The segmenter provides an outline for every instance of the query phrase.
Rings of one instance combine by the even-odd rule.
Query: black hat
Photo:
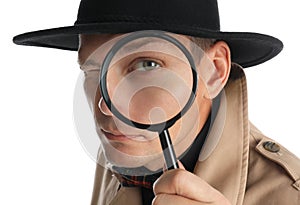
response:
[[[77,50],[79,42],[79,34],[110,33],[124,33],[141,30],[162,30],[196,37],[209,38],[226,41],[231,49],[232,57],[232,61],[239,64],[244,67],[250,67],[264,62],[274,57],[282,50],[283,46],[282,42],[276,38],[267,35],[249,32],[224,32],[220,31],[220,25],[217,0],[118,0],[81,0],[77,20],[73,26],[63,27],[37,31],[22,34],[14,37],[13,42],[20,45],[47,47],[69,50]]]

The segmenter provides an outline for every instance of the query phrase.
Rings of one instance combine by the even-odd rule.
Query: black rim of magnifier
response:
[[[174,123],[184,115],[191,106],[195,98],[197,87],[197,76],[196,67],[194,63],[193,57],[183,44],[181,44],[178,40],[162,31],[149,30],[147,31],[143,31],[135,32],[123,38],[116,43],[111,49],[106,56],[103,62],[101,70],[100,79],[100,89],[104,100],[106,104],[112,113],[119,119],[128,125],[132,126],[133,124],[137,128],[160,132],[164,129],[171,127]],[[170,42],[176,45],[184,54],[188,60],[190,64],[193,77],[193,82],[191,94],[187,102],[181,111],[174,116],[170,119],[164,122],[153,124],[147,124],[139,123],[135,121],[129,119],[119,112],[111,101],[111,100],[107,91],[107,76],[108,68],[114,56],[119,50],[122,47],[129,42],[140,38],[144,38],[147,37],[151,37],[160,38]]]

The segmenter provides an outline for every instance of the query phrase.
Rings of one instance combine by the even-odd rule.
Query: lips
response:
[[[102,128],[101,130],[107,139],[113,141],[124,141],[128,140],[135,141],[148,141],[145,136],[141,135],[135,135],[119,133],[113,133],[108,131],[104,131]]]

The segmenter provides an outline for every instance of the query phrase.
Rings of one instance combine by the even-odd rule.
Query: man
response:
[[[261,134],[249,121],[247,117],[247,93],[245,77],[241,66],[248,67],[262,63],[276,56],[282,50],[282,43],[277,39],[270,36],[252,33],[240,33],[220,32],[217,2],[213,0],[186,0],[184,5],[179,1],[124,1],[118,0],[102,2],[90,0],[82,0],[75,26],[28,33],[15,37],[14,41],[18,44],[49,47],[72,50],[78,50],[79,63],[85,74],[85,89],[95,115],[97,130],[104,146],[98,154],[102,161],[102,153],[117,165],[127,166],[132,158],[123,158],[119,161],[121,155],[108,154],[109,148],[105,147],[105,140],[113,143],[113,150],[121,151],[132,156],[145,156],[144,151],[154,147],[146,141],[130,140],[124,139],[123,135],[133,128],[128,127],[121,129],[111,111],[105,103],[99,90],[95,93],[98,87],[99,75],[99,70],[86,68],[87,62],[99,47],[125,33],[143,30],[162,30],[179,34],[181,38],[189,39],[199,45],[204,51],[209,60],[213,63],[216,73],[213,78],[204,85],[218,83],[220,89],[216,89],[215,94],[208,93],[208,89],[202,88],[200,82],[194,104],[198,109],[196,121],[189,120],[193,112],[188,112],[181,119],[192,127],[186,131],[184,140],[174,146],[178,155],[185,154],[180,160],[180,169],[166,171],[155,178],[155,174],[151,174],[155,180],[153,187],[150,179],[150,187],[144,186],[146,182],[143,177],[141,182],[126,178],[122,170],[104,168],[101,164],[97,166],[92,204],[175,204],[299,204],[300,184],[300,161],[279,144]],[[170,130],[172,136],[179,136],[177,130],[183,130],[178,120]],[[146,65],[157,66],[146,58]],[[129,167],[136,167],[133,162]],[[141,149],[140,143],[144,145]]]

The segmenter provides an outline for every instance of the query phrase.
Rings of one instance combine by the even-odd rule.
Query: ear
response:
[[[211,71],[206,81],[208,88],[209,94],[209,98],[213,98],[217,96],[219,94],[226,84],[228,80],[230,72],[231,66],[231,60],[230,49],[228,45],[223,41],[218,41],[207,51],[206,52],[207,56],[212,64],[213,68],[210,69]]]

